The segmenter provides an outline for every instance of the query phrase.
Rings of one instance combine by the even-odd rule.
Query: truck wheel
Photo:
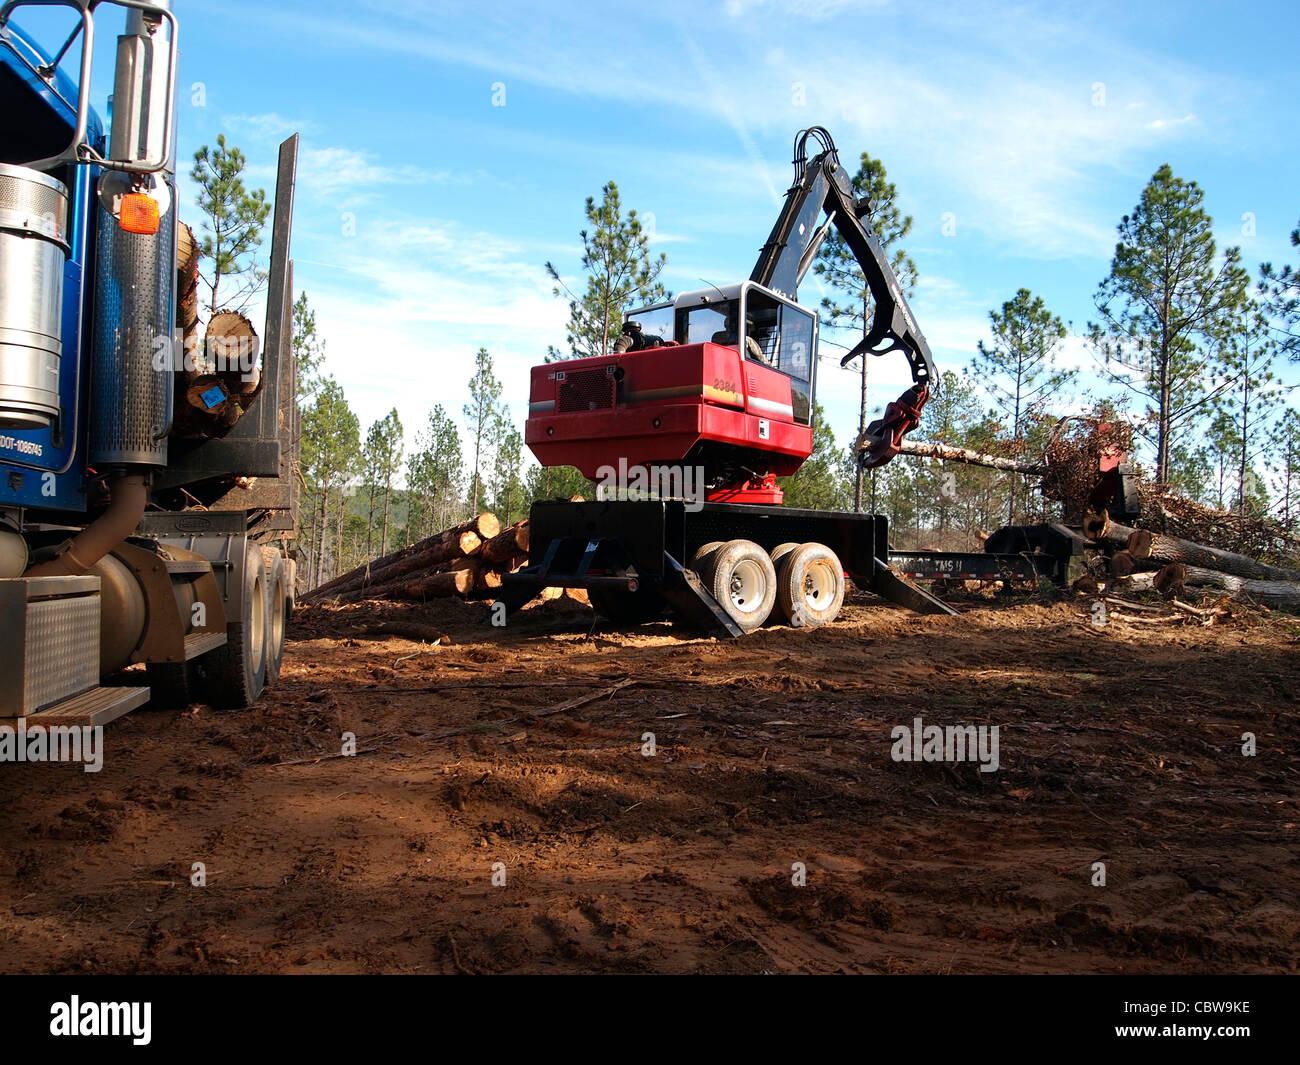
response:
[[[267,607],[266,649],[266,686],[270,687],[278,681],[280,675],[289,609],[288,589],[285,560],[276,547],[262,546],[261,551],[265,566],[265,586],[268,594]]]
[[[630,592],[624,589],[600,588],[588,588],[588,596],[594,609],[599,615],[616,624],[629,626],[643,624],[657,619],[664,611],[666,603],[658,587],[648,582],[640,582],[636,592]]]
[[[777,582],[777,602],[782,613],[793,627],[816,627],[830,623],[837,617],[842,607],[845,591],[843,569],[839,559],[830,549],[821,544],[807,543],[784,555],[781,562]]]
[[[717,553],[725,544],[721,540],[704,544],[696,551],[692,557],[689,568],[695,572],[703,583],[709,585],[711,578],[711,568],[713,560]]]
[[[149,705],[155,709],[183,709],[200,698],[198,679],[192,662],[179,663],[148,663],[145,669],[145,681],[150,690]]]
[[[208,699],[215,708],[236,709],[252,705],[261,695],[266,683],[267,599],[265,590],[263,558],[257,545],[248,543],[244,570],[242,611],[239,620],[228,624],[226,645],[202,656],[203,669],[207,683]]]
[[[738,538],[725,544],[713,554],[709,576],[705,583],[716,600],[743,631],[748,632],[761,626],[771,613],[776,596],[777,585],[776,574],[769,555],[758,544]]]

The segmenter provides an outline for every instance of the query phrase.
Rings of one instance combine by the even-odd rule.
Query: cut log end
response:
[[[1136,559],[1147,559],[1151,555],[1153,543],[1153,536],[1148,530],[1136,529],[1128,536],[1126,548],[1129,554]]]
[[[1109,515],[1105,512],[1090,511],[1084,516],[1082,524],[1082,532],[1085,537],[1092,540],[1096,540],[1104,538],[1109,528]]]
[[[1136,568],[1136,562],[1133,556],[1127,551],[1118,551],[1110,558],[1110,574],[1117,579],[1123,579],[1131,576]]]
[[[1152,583],[1154,588],[1167,598],[1171,598],[1179,594],[1185,585],[1187,574],[1185,565],[1172,563],[1163,567],[1156,573]]]

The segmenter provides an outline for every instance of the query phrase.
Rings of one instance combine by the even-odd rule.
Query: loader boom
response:
[[[813,127],[797,135],[794,154],[795,180],[751,275],[752,280],[797,301],[797,289],[832,226],[840,234],[862,270],[874,307],[871,325],[865,336],[840,360],[844,366],[856,358],[901,351],[907,359],[915,385],[887,409],[885,416],[870,425],[857,446],[864,466],[879,466],[893,457],[904,434],[915,427],[936,372],[928,344],[913,315],[886,254],[878,239],[861,223],[872,204],[854,197],[850,178],[839,161],[837,151],[829,133],[821,127]],[[811,161],[807,157],[808,140],[815,140],[822,149]],[[825,222],[815,228],[824,214]]]

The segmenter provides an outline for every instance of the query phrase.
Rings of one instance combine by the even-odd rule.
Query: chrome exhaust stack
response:
[[[110,143],[111,167],[99,178],[94,277],[94,313],[91,342],[90,462],[103,465],[165,466],[172,413],[172,358],[176,237],[175,161],[171,106],[174,93],[175,59],[174,25],[163,4],[131,6],[117,49]]]

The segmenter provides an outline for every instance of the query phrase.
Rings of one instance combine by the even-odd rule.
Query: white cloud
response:
[[[313,121],[302,118],[289,118],[274,112],[256,114],[236,114],[224,116],[224,124],[237,130],[244,130],[255,137],[270,141],[281,141],[295,133],[306,136],[319,132],[320,126]]]
[[[447,171],[432,171],[410,164],[391,166],[377,162],[372,154],[338,146],[322,147],[304,146],[299,153],[298,178],[300,183],[310,190],[322,195],[334,195],[345,191],[366,198],[376,186],[400,184],[411,185],[430,183],[444,183],[453,179]]]
[[[1196,115],[1189,113],[1181,118],[1169,119],[1157,119],[1147,123],[1145,128],[1153,130],[1162,130],[1174,128],[1196,121]]]
[[[397,405],[410,443],[437,402],[459,421],[475,350],[482,345],[493,354],[497,374],[516,419],[522,419],[526,408],[530,367],[543,361],[547,345],[563,337],[567,308],[551,294],[550,284],[528,249],[489,234],[470,231],[456,224],[424,220],[418,223],[382,222],[334,245],[329,261],[298,260],[313,267],[308,297],[315,308],[321,335],[328,338],[326,369],[340,380],[364,427]]]

